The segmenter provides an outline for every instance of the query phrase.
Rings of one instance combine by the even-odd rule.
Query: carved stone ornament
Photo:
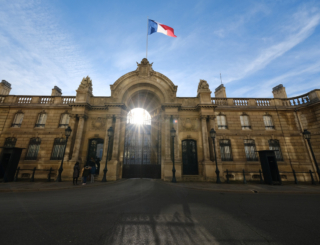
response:
[[[197,119],[193,118],[195,119],[186,118],[181,120],[182,128],[183,131],[196,131],[197,129]]]
[[[78,89],[89,89],[89,91],[92,91],[92,81],[89,76],[85,77],[84,77],[81,82]]]
[[[103,130],[105,129],[106,119],[104,118],[98,117],[94,119],[92,119],[92,129],[95,130]]]
[[[206,80],[203,80],[201,79],[198,85],[198,91],[201,90],[205,90],[209,91],[209,86]]]
[[[150,64],[148,60],[145,58],[143,58],[140,64],[137,61],[137,66],[138,66],[136,70],[136,74],[140,76],[152,76],[154,74],[154,70],[152,69],[152,65],[153,63]]]

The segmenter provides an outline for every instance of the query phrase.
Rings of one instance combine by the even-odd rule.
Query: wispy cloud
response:
[[[74,94],[74,91],[80,82],[81,78],[89,73],[91,68],[87,59],[81,57],[81,53],[72,39],[58,22],[51,10],[42,3],[38,1],[13,1],[15,2],[0,3],[0,44],[2,52],[0,63],[0,74],[6,74],[6,77],[2,77],[13,84],[13,93],[22,94],[49,94],[51,89],[55,85],[62,86],[64,94]]]

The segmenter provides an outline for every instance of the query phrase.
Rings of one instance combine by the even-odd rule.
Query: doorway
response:
[[[103,154],[104,142],[104,140],[100,138],[94,138],[89,140],[88,153],[87,157],[87,161],[88,163],[92,156],[95,160],[97,165],[96,174],[99,174],[100,168],[100,162],[102,158]]]
[[[183,170],[183,175],[198,175],[198,171],[197,152],[197,148],[196,141],[194,140],[183,140],[182,143],[182,150]]]

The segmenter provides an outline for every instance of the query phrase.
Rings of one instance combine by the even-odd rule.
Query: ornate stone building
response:
[[[320,163],[320,90],[314,90],[298,97],[288,98],[284,87],[280,85],[273,89],[273,98],[228,98],[223,84],[216,88],[214,98],[206,80],[200,80],[195,97],[176,97],[177,88],[171,80],[161,73],[154,71],[147,59],[143,59],[141,63],[137,63],[137,69],[122,76],[111,87],[111,96],[92,96],[92,81],[89,77],[83,78],[77,90],[76,96],[63,96],[59,87],[54,87],[51,96],[33,96],[9,95],[12,86],[4,80],[0,86],[0,146],[24,148],[19,163],[20,169],[48,169],[52,167],[56,176],[61,161],[62,153],[65,146],[64,129],[69,125],[73,131],[66,145],[62,179],[71,179],[74,164],[78,160],[83,167],[90,156],[101,157],[100,178],[106,162],[109,141],[108,167],[107,180],[116,180],[125,177],[141,177],[139,176],[160,177],[164,180],[172,180],[173,155],[175,160],[177,180],[215,181],[216,177],[213,144],[209,134],[211,127],[217,132],[215,140],[217,161],[222,181],[226,179],[226,169],[230,172],[230,178],[234,180],[242,180],[241,170],[245,169],[247,180],[257,179],[257,172],[261,167],[257,151],[264,150],[276,150],[277,161],[282,180],[293,180],[292,170],[296,170],[299,181],[310,181],[309,170],[316,171],[309,147],[302,135],[303,129],[308,129],[312,135],[311,141],[316,158]],[[150,114],[151,120],[150,125],[139,133],[130,135],[133,129],[128,122],[127,115],[133,108],[143,108]],[[135,158],[134,164],[147,166],[138,170],[125,165],[132,162]],[[173,127],[176,131],[176,137],[171,142],[170,131]],[[108,138],[107,131],[111,126],[114,131],[113,137]],[[19,177],[27,177],[30,171],[20,171]],[[136,140],[144,131],[147,136],[142,141]],[[39,171],[36,176],[45,178],[47,172]],[[174,145],[174,154],[171,149]]]

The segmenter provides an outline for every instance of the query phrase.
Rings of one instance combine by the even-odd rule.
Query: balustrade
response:
[[[41,97],[40,102],[40,104],[53,104],[54,102],[54,97],[48,96],[44,97]]]
[[[212,104],[217,105],[227,105],[227,98],[213,98],[211,99],[212,103]]]
[[[31,103],[32,99],[32,96],[18,96],[17,99],[17,103],[22,104],[27,104]]]
[[[248,99],[241,99],[235,98],[237,99],[233,99],[233,104],[236,106],[248,106]]]
[[[283,105],[286,106],[296,106],[306,104],[310,102],[309,96],[307,95],[303,95],[301,96],[292,98],[284,99],[283,100]]]
[[[75,98],[77,97],[62,97],[62,102],[63,104],[67,104],[74,103],[75,102]]]
[[[259,106],[270,106],[270,100],[268,99],[256,99],[256,105]]]
[[[0,103],[4,103],[4,101],[6,97],[4,96],[0,96]]]

